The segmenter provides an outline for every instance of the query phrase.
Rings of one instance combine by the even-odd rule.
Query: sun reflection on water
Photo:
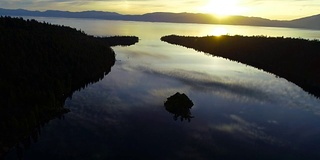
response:
[[[228,32],[226,28],[222,27],[214,27],[211,32],[210,35],[217,36],[225,35],[229,33]]]

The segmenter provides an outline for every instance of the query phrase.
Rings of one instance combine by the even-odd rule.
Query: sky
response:
[[[13,9],[18,9],[37,10],[41,11],[50,10],[77,11],[84,11],[91,10],[117,12],[123,14],[141,14],[153,12],[173,12],[178,13],[182,12],[199,13],[208,13],[220,16],[237,15],[259,17],[277,20],[290,20],[313,15],[320,14],[320,0],[0,0],[0,8]]]

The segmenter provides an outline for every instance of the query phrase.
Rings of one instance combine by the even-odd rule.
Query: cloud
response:
[[[210,0],[197,1],[195,0],[1,0],[0,3],[1,8],[15,9],[19,8],[31,10],[59,10],[78,11],[91,10],[110,11],[125,14],[142,14],[152,12],[195,12],[199,13],[204,6],[210,2]],[[305,16],[313,15],[319,13],[318,9],[320,6],[320,1],[316,0],[285,0],[281,1],[271,0],[239,0],[238,6],[246,10],[242,15],[248,16],[252,16],[275,19],[282,19],[290,17],[292,19],[293,17],[298,18]],[[290,7],[287,6],[290,2]]]
[[[284,0],[280,1],[274,0],[243,0],[240,5],[246,6],[247,10],[247,11],[246,15],[250,16],[255,16],[260,15],[257,17],[260,17],[272,19],[283,19],[287,20],[299,18],[317,14],[319,14],[320,1],[316,0]]]
[[[166,11],[177,12],[189,11],[190,13],[190,8],[199,5],[199,1],[189,0],[191,1],[183,0],[164,1],[162,0],[1,0],[0,3],[1,8],[14,9],[18,9],[39,10],[43,11],[48,10],[81,11],[90,10],[111,11],[128,14],[140,14],[152,12]],[[179,6],[178,8],[171,6]]]

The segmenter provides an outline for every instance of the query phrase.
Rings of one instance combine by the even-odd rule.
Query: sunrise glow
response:
[[[238,5],[238,0],[210,0],[206,5],[200,8],[200,10],[201,12],[213,14],[221,17],[229,15],[235,15],[240,14],[244,12],[244,8]]]
[[[202,0],[198,1],[194,0],[123,0],[115,0],[28,0],[24,1],[20,0],[0,0],[0,8],[13,9],[20,9],[44,11],[49,10],[57,10],[77,12],[84,11],[89,11],[96,10],[94,11],[116,12],[121,14],[138,15],[155,12],[164,12],[181,13],[185,12],[190,13],[206,13],[211,14],[219,18],[222,18],[229,15],[234,15],[265,18],[275,20],[290,20],[315,15],[319,14],[320,2],[319,0],[309,0],[305,1],[299,0],[272,1],[268,0]]]

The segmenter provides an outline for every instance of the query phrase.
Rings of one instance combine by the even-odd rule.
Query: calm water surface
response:
[[[140,42],[134,46],[124,47],[114,47],[117,60],[110,73],[101,81],[74,93],[71,99],[66,100],[65,107],[71,109],[70,113],[66,114],[64,120],[53,120],[43,128],[38,142],[33,144],[24,154],[26,159],[178,159],[306,159],[311,160],[320,158],[320,101],[307,93],[293,83],[258,69],[225,59],[211,56],[181,47],[168,44],[159,40],[161,36],[172,34],[198,36],[226,34],[235,35],[259,35],[293,37],[299,37],[311,39],[320,39],[320,31],[280,28],[220,25],[179,24],[93,20],[77,19],[49,18],[35,18],[41,21],[71,26],[84,31],[89,34],[98,36],[121,35],[134,35],[140,37]],[[190,122],[173,119],[173,115],[165,110],[164,103],[168,97],[178,92],[185,93],[194,103],[191,112],[194,117]],[[16,151],[12,150],[6,159],[17,159]]]

